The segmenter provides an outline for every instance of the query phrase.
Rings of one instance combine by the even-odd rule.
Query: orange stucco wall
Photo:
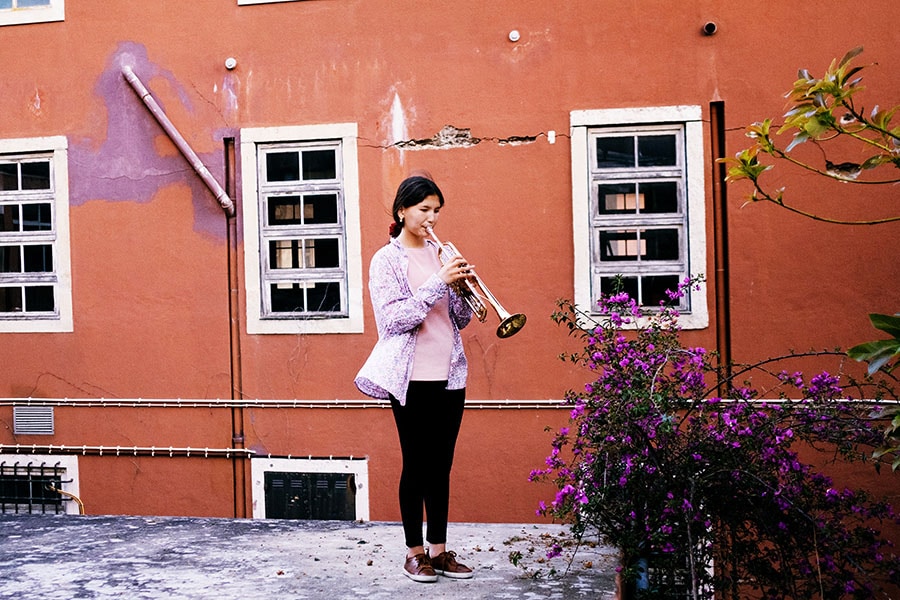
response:
[[[348,335],[248,335],[243,325],[244,275],[238,270],[237,309],[229,313],[229,224],[224,214],[121,77],[120,66],[131,64],[216,178],[225,182],[224,140],[249,127],[351,122],[358,124],[363,264],[385,240],[393,191],[404,175],[421,168],[435,176],[447,199],[439,234],[458,245],[507,308],[528,314],[528,327],[509,341],[495,338],[492,324],[469,326],[463,336],[470,363],[468,397],[477,400],[556,400],[586,377],[555,357],[574,343],[548,319],[557,299],[573,296],[572,186],[569,117],[571,110],[699,104],[709,119],[709,102],[724,101],[729,155],[746,145],[742,126],[783,112],[783,97],[800,66],[821,73],[831,59],[862,43],[871,102],[897,102],[896,1],[876,0],[844,21],[845,4],[827,1],[840,27],[798,16],[800,4],[769,0],[752,5],[696,0],[678,2],[524,1],[425,3],[414,0],[313,0],[238,7],[236,0],[130,3],[83,0],[67,3],[64,23],[0,27],[0,139],[63,135],[68,138],[74,333],[0,335],[0,398],[360,399],[352,380],[375,340],[374,320],[366,297],[365,333]],[[898,310],[897,226],[841,227],[817,223],[765,206],[742,206],[744,189],[733,186],[728,204],[730,298],[717,298],[709,285],[710,327],[686,334],[691,344],[716,346],[718,302],[729,302],[733,359],[745,362],[797,348],[847,346],[875,337],[865,315]],[[530,469],[540,466],[549,446],[544,427],[564,424],[564,410],[472,409],[466,414],[457,457],[451,519],[479,521],[532,520],[537,502],[550,492],[526,481]],[[244,447],[279,456],[369,456],[372,519],[397,519],[395,488],[400,460],[389,410],[259,408],[244,411]],[[83,457],[82,490],[89,512],[230,515],[233,509],[232,463],[225,459]],[[55,437],[12,435],[12,406],[0,406],[0,444],[230,446],[233,419],[228,409],[59,407]],[[897,208],[896,189],[853,190],[793,176],[784,183],[809,197],[808,206],[854,218]],[[402,106],[402,127],[408,140],[429,139],[446,125],[468,129],[481,143],[464,147],[413,149],[394,146],[394,102]],[[712,192],[714,175],[707,132],[705,173],[709,258],[698,270],[713,274]],[[231,315],[240,321],[238,366],[232,365]],[[233,255],[244,253],[239,209]],[[719,25],[715,36],[701,35],[708,20]],[[224,68],[227,57],[238,59],[234,71]],[[522,35],[515,44],[507,38],[513,28]]]

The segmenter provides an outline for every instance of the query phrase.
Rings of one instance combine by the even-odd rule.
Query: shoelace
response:
[[[425,569],[429,568],[433,568],[430,557],[425,553],[420,553],[411,558],[415,559],[416,569],[417,573]]]
[[[441,560],[443,561],[448,568],[454,568],[457,564],[455,551],[447,551],[435,558],[446,557]]]

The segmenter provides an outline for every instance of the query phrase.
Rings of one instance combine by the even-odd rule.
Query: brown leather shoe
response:
[[[456,561],[456,553],[452,551],[446,551],[436,556],[430,558],[433,569],[437,574],[450,578],[459,579],[467,579],[472,578],[474,574],[472,569]]]
[[[436,582],[438,577],[426,553],[420,553],[411,557],[407,556],[404,567],[404,574],[414,581],[421,582]]]

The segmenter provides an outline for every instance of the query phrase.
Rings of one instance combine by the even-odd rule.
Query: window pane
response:
[[[272,312],[340,312],[341,306],[340,284],[336,282],[304,282],[302,283],[280,283],[270,285]]]
[[[2,287],[0,290],[0,312],[22,312],[23,306],[22,291],[22,287]]]
[[[627,293],[632,299],[638,300],[638,285],[637,278],[633,277],[601,277],[601,293],[607,295],[623,292]]]
[[[7,9],[11,9],[13,0],[0,0],[0,10]]]
[[[638,234],[637,230],[610,230],[606,231],[600,231],[599,235],[600,251],[600,261],[636,261],[640,255],[644,254],[638,238]]]
[[[266,154],[266,181],[271,182],[292,181],[296,181],[300,179],[299,160],[298,152],[291,152],[272,152]]]
[[[596,142],[597,168],[630,168],[635,166],[634,153],[634,138],[631,136],[627,137],[599,137]]]
[[[640,183],[641,198],[643,202],[640,212],[649,213],[675,213],[679,212],[676,182],[656,182],[652,183]]]
[[[676,157],[676,137],[673,135],[655,135],[653,136],[640,136],[638,139],[638,151],[639,157],[638,166],[673,166],[677,164]]]
[[[304,223],[312,225],[323,224],[334,224],[338,223],[338,196],[335,194],[328,194],[324,195],[309,195],[304,197]]]
[[[278,226],[297,225],[302,224],[302,198],[299,196],[286,196],[284,197],[271,197],[267,199],[268,213],[268,224],[272,226]]]
[[[316,238],[314,239],[274,240],[269,242],[269,254],[270,264],[273,269],[287,269],[340,268],[339,240],[335,238]]]
[[[305,310],[305,285],[297,283],[279,283],[270,285],[271,293],[271,303],[273,312],[301,312]]]
[[[24,255],[24,272],[53,272],[53,258],[52,245],[48,244],[46,245],[27,245],[23,247]]]
[[[4,163],[0,165],[0,191],[15,191],[19,189],[18,180],[18,165],[15,163]]]
[[[39,204],[23,204],[22,207],[24,231],[44,231],[52,229],[51,203],[41,203]]]
[[[0,232],[15,232],[20,231],[19,205],[15,204],[16,205],[0,205]]]
[[[20,8],[45,7],[49,7],[51,4],[51,0],[17,0],[17,6]]]
[[[22,190],[50,190],[50,165],[48,161],[40,162],[26,162],[21,164],[22,180]]]
[[[55,310],[53,286],[36,286],[25,288],[25,302],[26,312],[47,312]]]
[[[336,152],[332,149],[325,150],[311,150],[302,152],[303,160],[303,180],[336,179],[337,175],[336,168]]]
[[[22,271],[20,246],[16,245],[17,246],[0,246],[0,273],[19,273]]]
[[[290,269],[301,268],[300,259],[300,240],[274,240],[269,242],[269,260],[272,269]]]
[[[642,210],[644,200],[642,196],[639,198],[636,193],[637,185],[633,183],[626,184],[598,185],[598,206],[599,214],[604,215],[630,213],[635,213],[640,202]]]
[[[339,244],[337,238],[320,238],[305,241],[306,247],[306,268],[340,268]]]
[[[677,289],[679,279],[679,275],[666,275],[664,276],[648,276],[642,278],[642,305],[649,306],[657,306],[662,302],[670,303],[666,290],[673,291]]]
[[[678,260],[679,256],[679,250],[678,246],[679,238],[679,234],[678,229],[658,229],[646,230],[642,232],[642,248],[644,251],[642,255],[643,260],[659,261],[660,260]]]
[[[336,282],[317,282],[315,285],[307,290],[309,303],[308,308],[308,312],[340,312],[341,308],[340,285]]]

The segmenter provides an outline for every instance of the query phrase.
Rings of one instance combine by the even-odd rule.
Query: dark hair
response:
[[[397,237],[403,229],[398,214],[400,209],[414,206],[422,202],[425,198],[433,195],[438,198],[441,207],[445,203],[442,193],[435,182],[428,177],[418,175],[409,177],[399,185],[395,198],[392,211],[393,221],[390,228],[390,237]]]

